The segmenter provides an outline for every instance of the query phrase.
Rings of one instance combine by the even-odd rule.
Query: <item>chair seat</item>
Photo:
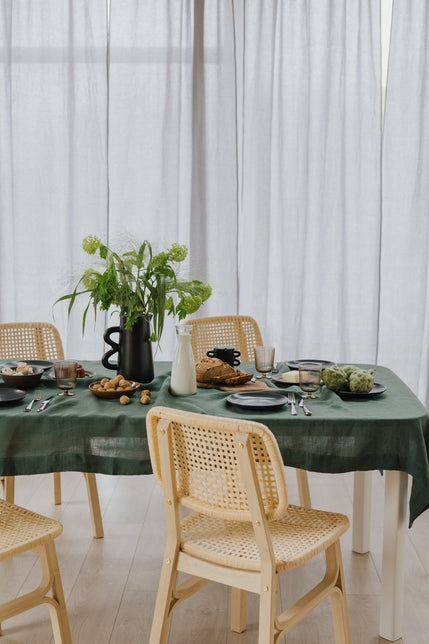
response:
[[[53,519],[45,517],[21,507],[10,504],[0,498],[0,561],[10,558],[20,553],[36,547],[46,540],[55,538],[61,534],[63,529],[61,523]]]
[[[181,549],[189,555],[228,567],[249,570],[260,570],[260,559],[252,523],[218,519],[194,512],[181,521]],[[346,515],[289,505],[287,514],[283,519],[268,522],[276,563],[276,571],[284,571],[298,567],[334,543],[349,527],[349,521]]]

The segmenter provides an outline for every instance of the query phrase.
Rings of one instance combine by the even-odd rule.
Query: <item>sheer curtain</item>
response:
[[[90,230],[101,233],[105,230],[107,200],[106,177],[106,9],[104,0],[63,2],[40,0],[28,3],[7,1],[0,3],[0,263],[1,268],[0,317],[1,322],[19,320],[52,320],[52,306],[55,299],[70,288],[69,280],[80,261],[80,240]],[[57,309],[55,321],[67,341],[67,317],[64,310]],[[77,331],[82,345],[78,355],[86,355],[86,347],[80,336],[80,322]]]
[[[119,239],[128,234],[166,246],[175,241],[186,244],[189,249],[188,273],[213,285],[213,295],[203,311],[206,315],[221,309],[234,314],[237,308],[237,274],[236,259],[237,227],[236,208],[237,196],[234,38],[231,2],[171,2],[155,0],[142,2],[122,2],[111,0],[111,14],[109,84],[109,188],[110,192],[109,233],[112,239]],[[170,317],[161,345],[162,353],[168,357],[175,342],[173,321]]]
[[[279,357],[322,358],[338,361],[374,362],[377,343],[378,286],[380,235],[380,138],[379,7],[371,0],[354,3],[310,2],[288,2],[246,3],[245,22],[242,206],[240,214],[240,307],[244,308],[253,302],[254,314],[263,325],[265,338],[276,345]]]
[[[0,298],[0,320],[51,320],[54,299],[70,291],[90,259],[81,250],[81,239],[90,232],[118,247],[130,237],[151,240],[159,250],[174,241],[189,245],[188,274],[211,283],[215,292],[206,311],[236,312],[237,184],[234,37],[231,3],[154,0],[90,0],[36,0],[28,4],[7,0],[0,5],[1,44],[0,101],[1,152],[1,264],[3,280]],[[84,338],[81,333],[81,303],[67,321],[66,306],[58,305],[53,312],[69,355],[91,358],[102,357],[102,329],[116,322],[110,317],[99,316],[95,329],[89,318]],[[161,341],[165,356],[170,358],[175,340],[172,320]]]
[[[395,370],[419,396],[424,403],[429,404],[429,186],[428,178],[429,174],[429,6],[426,0],[416,0],[411,3],[404,0],[395,0],[393,6],[392,25],[383,140],[383,217],[379,351],[378,360]]]
[[[84,235],[94,233],[116,246],[129,238],[148,239],[161,248],[176,240],[189,245],[188,273],[213,284],[213,296],[199,314],[248,313],[259,320],[265,341],[276,345],[278,359],[311,358],[380,363],[393,367],[425,401],[428,395],[427,328],[428,189],[424,181],[428,164],[427,69],[428,12],[426,0],[394,1],[384,133],[381,129],[380,2],[281,1],[207,0],[35,0],[28,2],[0,2],[0,270],[0,320],[51,320],[53,301],[72,287],[89,260],[79,246]],[[69,356],[99,359],[103,351],[102,330],[116,320],[102,316],[81,336],[79,308],[68,321],[66,309],[60,305],[53,310]],[[161,358],[171,358],[175,342],[172,319],[163,336]]]

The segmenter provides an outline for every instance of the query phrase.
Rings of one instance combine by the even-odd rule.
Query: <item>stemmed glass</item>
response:
[[[261,376],[256,376],[259,378],[266,378],[268,373],[272,371],[274,364],[274,360],[275,348],[270,346],[256,346],[254,349],[255,363],[255,367],[257,371],[261,373]]]
[[[315,392],[319,390],[320,386],[322,367],[321,363],[303,362],[298,364],[299,372],[299,386],[305,394],[304,398],[309,399],[314,399],[318,397]]]
[[[77,363],[74,361],[58,361],[54,363],[54,369],[57,387],[62,390],[58,395],[61,396],[71,396],[76,395],[69,390],[75,388],[77,375]]]

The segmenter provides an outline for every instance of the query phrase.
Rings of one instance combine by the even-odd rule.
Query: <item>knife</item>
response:
[[[306,416],[312,415],[312,413],[304,403],[303,399],[301,398],[299,402],[299,406],[302,407],[302,408]]]
[[[53,394],[45,399],[37,410],[37,412],[43,411],[47,406],[50,402],[50,401],[54,396]]]

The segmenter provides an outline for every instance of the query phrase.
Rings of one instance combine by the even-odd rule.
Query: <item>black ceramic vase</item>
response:
[[[152,381],[154,377],[153,357],[152,350],[152,344],[149,338],[151,334],[150,323],[151,316],[149,315],[143,318],[139,318],[131,330],[125,329],[126,318],[120,317],[120,326],[111,327],[106,330],[103,337],[106,343],[112,348],[103,355],[102,359],[102,363],[105,368],[115,370],[127,379],[142,383],[148,383]],[[118,342],[112,341],[111,336],[116,333],[120,335]],[[109,359],[117,353],[117,363],[111,363]]]

